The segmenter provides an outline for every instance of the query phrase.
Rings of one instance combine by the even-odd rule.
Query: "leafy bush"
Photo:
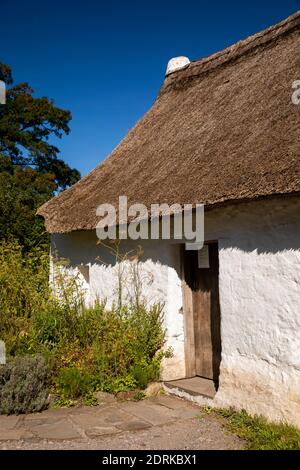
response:
[[[71,368],[66,368],[61,370],[58,377],[58,391],[63,398],[68,398],[75,399],[81,396],[87,396],[91,392],[92,386],[92,377],[85,371],[73,367]]]
[[[81,387],[81,396],[85,396],[91,389],[107,391],[113,393],[141,388],[145,388],[149,382],[158,378],[161,360],[164,356],[164,352],[159,352],[164,345],[165,333],[162,324],[162,306],[154,306],[148,309],[131,307],[125,308],[120,311],[115,310],[107,311],[102,304],[98,304],[92,309],[85,309],[79,313],[73,312],[77,322],[73,322],[73,327],[68,330],[69,322],[63,323],[60,318],[61,312],[57,312],[57,321],[51,320],[51,324],[60,325],[58,342],[50,344],[54,351],[55,370],[59,371],[58,392],[65,398],[74,398],[80,395],[79,391]],[[45,345],[49,345],[49,322],[39,321],[33,324],[34,329],[38,323],[40,342],[44,337]],[[51,334],[52,341],[55,336]],[[92,377],[90,381],[87,376]],[[32,335],[37,336],[36,332]]]
[[[48,389],[50,377],[50,368],[42,356],[26,356],[22,357],[17,357],[9,361],[7,365],[0,366],[0,414],[13,414],[28,413],[41,410],[47,407],[48,403],[47,399],[49,393]]]
[[[143,367],[143,366],[139,364],[135,364],[132,368],[132,375],[136,383],[140,388],[144,389],[146,388],[148,383],[152,378],[149,373],[147,367]]]
[[[75,280],[64,275],[63,268],[56,277],[58,296],[53,296],[48,286],[49,272],[48,256],[37,251],[26,254],[22,254],[22,248],[13,242],[0,244],[0,338],[5,341],[7,353],[12,356],[18,356],[30,353],[41,355],[52,363],[51,391],[59,394],[62,400],[82,398],[91,400],[92,391],[107,391],[114,393],[147,387],[148,382],[155,380],[159,377],[160,363],[165,354],[162,350],[165,340],[165,332],[163,326],[163,305],[157,305],[147,308],[142,304],[140,295],[137,302],[130,302],[128,306],[118,305],[109,310],[100,301],[92,308],[84,307],[81,295]],[[14,380],[16,388],[18,380],[26,380],[18,371],[19,378],[6,381],[5,386],[12,387]],[[6,404],[1,410],[23,409]],[[33,388],[38,386],[33,376]],[[8,401],[13,401],[12,390]],[[5,371],[0,377],[0,381],[4,379]],[[30,386],[26,385],[30,396]]]
[[[137,383],[134,378],[131,374],[127,374],[129,375],[125,375],[118,377],[112,378],[112,380],[108,381],[107,382],[105,388],[106,391],[112,393],[126,392],[132,390],[133,390],[137,387]]]
[[[41,310],[46,308],[48,297],[49,261],[49,256],[41,250],[36,249],[30,253],[24,255],[22,252],[22,247],[15,242],[2,242],[0,245],[0,338],[6,342],[6,349],[9,354],[25,353],[28,349],[27,338],[30,333],[31,322],[31,318]]]

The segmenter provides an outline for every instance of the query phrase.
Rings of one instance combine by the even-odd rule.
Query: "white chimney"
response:
[[[166,72],[166,76],[167,76],[174,72],[184,69],[188,67],[190,63],[190,61],[187,57],[181,56],[180,57],[176,57],[171,59],[168,63]]]

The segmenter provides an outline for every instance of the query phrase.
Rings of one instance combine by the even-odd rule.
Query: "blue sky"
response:
[[[299,9],[299,0],[203,1],[199,0],[104,1],[98,0],[42,0],[1,0],[1,26],[0,61],[9,64],[13,70],[15,82],[27,81],[34,88],[36,96],[49,96],[59,106],[72,111],[71,134],[57,143],[61,151],[61,157],[84,175],[105,158],[134,124],[149,108],[155,99],[163,80],[168,59],[181,54],[193,59],[206,56],[281,20]]]

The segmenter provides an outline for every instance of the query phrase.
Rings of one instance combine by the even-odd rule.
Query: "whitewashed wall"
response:
[[[219,239],[222,358],[220,378],[220,387],[214,402],[220,406],[233,406],[245,409],[252,413],[263,414],[273,420],[287,420],[300,425],[300,199],[288,199],[251,203],[208,214],[206,218],[206,239]]]
[[[217,406],[233,406],[246,409],[252,413],[263,414],[273,420],[287,420],[300,425],[300,199],[288,198],[242,204],[208,212],[205,219],[205,240],[219,240],[222,355],[219,389],[214,401]],[[179,246],[166,242],[150,241],[141,243],[144,251],[143,267],[145,274],[144,296],[149,303],[159,301],[165,303],[165,322],[168,333],[168,345],[173,346],[174,356],[164,363],[163,376],[165,380],[185,377],[184,352],[184,340]],[[113,302],[116,283],[114,261],[103,248],[99,248],[95,234],[91,232],[77,232],[67,235],[53,235],[52,240],[52,249],[56,248],[62,256],[70,259],[72,267],[89,264],[89,287],[87,300],[92,301],[97,297]],[[125,252],[135,246],[128,243]]]

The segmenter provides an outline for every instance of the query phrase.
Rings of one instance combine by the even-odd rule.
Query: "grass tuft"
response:
[[[237,411],[232,408],[228,409],[206,409],[203,410],[206,414],[214,413],[224,418],[226,423],[226,428],[232,433],[243,439],[247,442],[246,448],[249,450],[300,450],[300,430],[294,426],[286,423],[280,423],[278,424],[270,422],[265,418],[261,416],[250,416],[245,410]]]

